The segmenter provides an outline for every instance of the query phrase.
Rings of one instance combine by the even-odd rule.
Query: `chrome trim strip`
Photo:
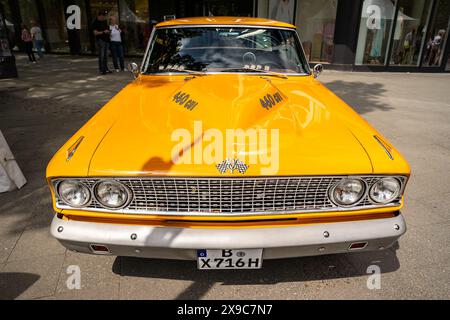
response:
[[[75,153],[77,149],[80,145],[84,138],[84,136],[80,136],[66,151],[66,161],[69,161]]]
[[[401,203],[392,203],[384,205],[371,205],[352,207],[339,207],[327,209],[315,210],[289,210],[281,211],[253,212],[247,213],[249,212],[216,213],[206,212],[166,211],[140,210],[111,210],[95,208],[75,208],[67,206],[61,206],[57,205],[57,208],[61,209],[108,213],[131,214],[149,215],[172,216],[189,216],[212,217],[228,217],[251,216],[278,215],[309,213],[320,213],[343,212],[363,210],[386,208],[391,208],[399,207]]]
[[[258,72],[202,72],[202,75],[215,75],[219,74],[223,75],[230,74],[251,75],[261,76],[262,77],[267,76],[272,77],[276,77],[274,74]],[[147,76],[185,76],[183,77],[190,76],[198,76],[198,75],[190,73],[184,72],[178,72],[170,71],[172,72],[168,72],[148,73],[142,75]],[[285,75],[286,77],[295,76],[308,76],[311,74],[305,73],[280,73],[280,75]],[[281,79],[285,79],[284,77]],[[281,76],[278,77],[281,78]]]
[[[387,154],[388,156],[391,160],[395,160],[394,159],[392,155],[385,145],[385,141],[384,143],[378,136],[375,135],[373,136],[376,141],[380,144]]]
[[[280,29],[294,31],[296,30],[296,27],[292,28],[286,27],[272,26],[268,25],[268,26],[260,24],[256,24],[250,25],[242,24],[178,24],[180,25],[163,26],[157,27],[159,26],[155,26],[155,29],[163,29],[184,28],[206,27],[214,28],[221,27],[249,28],[255,28],[276,29]]]
[[[148,41],[145,53],[144,54],[141,64],[140,71],[142,75],[144,72],[143,67],[145,66],[145,62],[149,56],[149,54],[150,46],[153,41],[154,36],[156,29],[155,27],[153,28]]]

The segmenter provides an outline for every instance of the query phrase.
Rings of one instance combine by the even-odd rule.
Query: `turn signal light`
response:
[[[93,244],[90,246],[93,252],[96,253],[109,253],[109,250],[107,246],[95,244]]]
[[[349,250],[363,249],[364,248],[367,246],[368,242],[354,242],[356,243],[352,243],[349,247]]]

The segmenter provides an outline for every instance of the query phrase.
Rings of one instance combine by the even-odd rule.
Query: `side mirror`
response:
[[[129,69],[133,75],[135,79],[136,78],[140,75],[140,73],[139,66],[134,62],[133,62],[129,64]]]
[[[316,64],[313,68],[313,72],[314,78],[316,78],[322,73],[323,69],[323,65],[321,64]]]

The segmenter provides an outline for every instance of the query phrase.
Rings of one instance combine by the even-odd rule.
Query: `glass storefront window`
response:
[[[90,39],[90,27],[88,21],[86,4],[84,0],[71,0],[70,4],[76,5],[80,7],[81,19],[81,30],[72,29],[74,30],[68,30],[69,36],[69,40],[71,43],[71,48],[72,48],[71,52],[76,53],[92,53]]]
[[[31,26],[32,28],[33,22],[35,22],[40,25],[39,15],[37,6],[35,0],[19,0],[18,3],[19,3],[21,18],[21,23],[26,25],[30,30]],[[24,42],[20,40],[20,34],[19,32],[18,38],[20,42],[19,42],[17,47],[23,48],[24,44]],[[21,31],[21,26],[20,29]]]
[[[89,30],[93,35],[92,24],[97,18],[100,11],[105,12],[106,10],[107,14],[107,23],[109,23],[109,18],[112,16],[118,17],[118,11],[117,0],[90,0],[90,4],[92,21],[91,26],[89,26]]]
[[[30,29],[31,27],[31,23],[34,21],[39,22],[39,16],[38,11],[35,0],[19,0],[20,13],[21,15],[22,23],[26,24]]]
[[[12,47],[13,49],[16,45],[15,40],[15,33],[14,22],[13,24],[14,19],[11,12],[8,1],[6,0],[0,0],[0,4],[2,5],[4,12],[3,11],[4,17],[4,21],[6,26],[6,30],[5,31],[9,41],[11,49]]]
[[[446,45],[447,42],[450,24],[450,1],[444,0],[437,0],[435,15],[431,21],[428,29],[426,41],[423,55],[422,66],[427,67],[437,67],[441,66]]]
[[[204,15],[207,16],[253,16],[253,0],[206,0],[204,3]]]
[[[149,20],[149,15],[148,0],[119,0],[120,24],[122,31],[122,41],[124,48],[126,54],[143,54],[151,31]]]
[[[7,26],[6,27],[5,17],[3,13],[4,11],[3,7],[4,8],[2,3],[0,3],[0,57],[8,57],[12,56],[9,44]]]
[[[395,0],[364,0],[362,9],[355,61],[356,65],[368,64],[377,65],[384,65],[385,63],[392,23],[395,13]]]
[[[90,0],[89,2],[90,4],[92,21],[94,21],[97,17],[99,11],[103,11],[105,10],[107,11],[109,16],[114,15],[114,16],[118,16],[118,11],[117,0]]]
[[[298,2],[296,24],[303,46],[307,59],[311,62],[332,62],[333,55],[335,22],[336,18],[337,0],[300,0]]]
[[[398,11],[393,33],[392,48],[390,61],[390,65],[418,65],[420,60],[419,57],[425,39],[424,34],[426,31],[426,26],[431,8],[432,1],[424,0],[416,0],[412,1],[406,0],[400,0],[398,3]]]
[[[269,18],[274,20],[286,22],[294,25],[295,7],[295,0],[269,0],[269,6],[268,10],[269,14]]]
[[[42,3],[45,14],[46,22],[45,35],[46,33],[46,40],[52,52],[69,52],[69,46],[68,37],[66,29],[66,24],[64,12],[64,7],[61,1],[55,0],[43,0]]]

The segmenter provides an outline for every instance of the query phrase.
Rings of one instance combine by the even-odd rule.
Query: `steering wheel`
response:
[[[253,52],[247,51],[249,52],[244,53],[242,57],[243,63],[245,65],[255,65],[256,63],[256,56]]]

